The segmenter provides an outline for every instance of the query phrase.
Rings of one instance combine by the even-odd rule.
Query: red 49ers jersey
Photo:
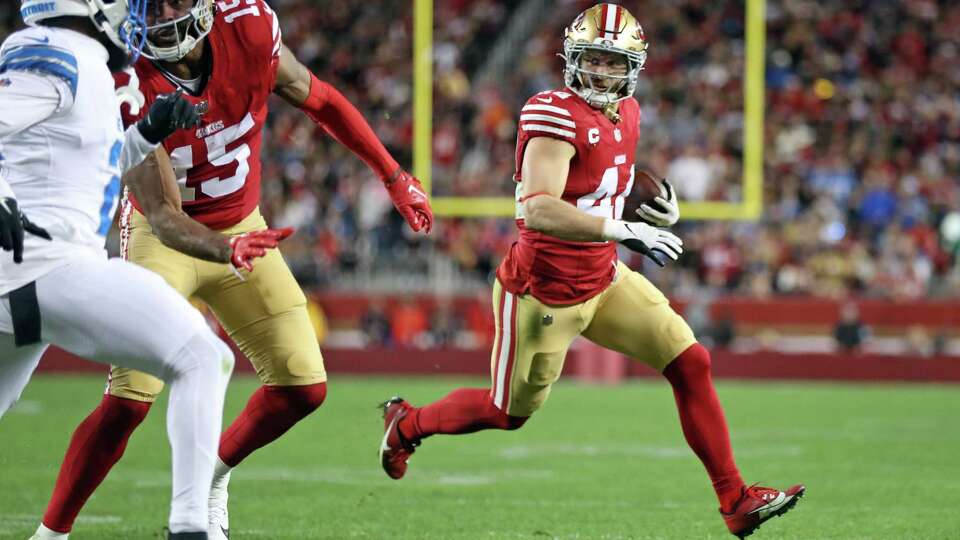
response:
[[[184,87],[184,96],[192,103],[203,103],[206,110],[200,127],[178,131],[164,141],[163,146],[170,155],[179,183],[184,211],[194,219],[214,229],[223,229],[236,225],[259,205],[261,174],[260,154],[263,125],[267,115],[267,100],[273,89],[279,63],[282,36],[275,14],[263,0],[216,1],[217,11],[212,29],[205,39],[212,61],[211,73],[197,94]],[[142,57],[134,66],[135,77],[123,72],[116,76],[117,87],[139,87],[147,102],[137,115],[131,115],[127,105],[122,106],[124,121],[128,125],[142,118],[159,95],[174,92],[179,86],[152,61]]]
[[[605,289],[613,280],[617,261],[616,244],[611,242],[572,242],[562,240],[525,228],[521,202],[522,184],[521,168],[526,144],[534,137],[548,137],[568,142],[576,148],[576,154],[572,159],[562,199],[588,214],[606,218],[621,219],[625,197],[633,186],[635,153],[639,137],[640,107],[637,101],[631,97],[619,103],[620,122],[615,123],[574,93],[564,90],[540,92],[528,100],[521,110],[517,142],[515,175],[517,204],[516,221],[520,234],[496,272],[505,289],[516,294],[531,293],[542,302],[554,305],[567,305],[583,302]]]

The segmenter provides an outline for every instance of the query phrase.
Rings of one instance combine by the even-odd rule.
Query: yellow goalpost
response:
[[[758,220],[762,213],[764,140],[763,142],[765,75],[765,0],[746,0],[744,99],[744,114],[743,197],[740,202],[681,202],[681,214],[684,220]],[[432,108],[433,74],[432,53],[434,0],[414,0],[414,136],[413,159],[414,174],[420,179],[428,193],[432,194],[431,172],[432,152]],[[431,197],[431,203],[436,215],[448,217],[514,217],[515,199],[511,197]]]

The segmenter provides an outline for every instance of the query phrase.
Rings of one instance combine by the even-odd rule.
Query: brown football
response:
[[[635,173],[634,182],[631,192],[626,196],[623,210],[622,219],[629,222],[633,222],[640,221],[640,217],[636,214],[636,210],[644,203],[652,203],[655,198],[661,196],[661,179],[656,175],[646,170],[637,169]]]

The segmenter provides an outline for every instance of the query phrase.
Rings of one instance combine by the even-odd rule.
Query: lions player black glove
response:
[[[144,118],[137,123],[138,129],[145,140],[152,144],[158,144],[179,129],[183,129],[199,125],[201,120],[201,115],[199,111],[199,106],[192,105],[182,96],[183,90],[179,88],[175,93],[160,95],[152,105]]]
[[[23,253],[24,233],[28,232],[34,235],[48,240],[52,239],[47,231],[33,223],[22,214],[15,199],[10,197],[0,199],[0,247],[5,251],[13,251],[13,261],[18,264],[23,261]]]

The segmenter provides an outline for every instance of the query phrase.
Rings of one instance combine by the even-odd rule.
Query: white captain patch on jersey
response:
[[[3,157],[0,173],[12,189],[23,212],[52,235],[51,242],[31,235],[25,237],[24,263],[14,265],[9,254],[0,255],[0,294],[27,283],[69,260],[79,252],[105,258],[104,240],[112,222],[120,190],[120,163],[124,137],[113,77],[107,67],[107,50],[95,40],[76,32],[54,28],[34,27],[11,34],[0,48],[0,77],[14,81],[7,91],[17,90],[23,99],[52,94],[55,88],[60,102],[51,116],[0,141]],[[37,89],[35,94],[29,93],[32,85]]]

